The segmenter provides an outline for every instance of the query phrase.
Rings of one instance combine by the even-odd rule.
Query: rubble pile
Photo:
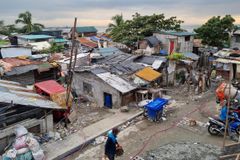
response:
[[[146,160],[215,160],[219,159],[219,155],[221,155],[221,148],[213,145],[207,144],[203,144],[191,142],[180,142],[178,143],[172,143],[158,147],[157,149],[147,152],[146,156],[143,158]]]

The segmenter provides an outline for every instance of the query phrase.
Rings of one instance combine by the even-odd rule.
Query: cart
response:
[[[146,105],[144,107],[145,112],[144,115],[148,117],[150,119],[154,121],[158,121],[161,120],[163,114],[163,110],[166,105],[168,102],[168,100],[166,99],[161,98],[157,98],[155,99]]]

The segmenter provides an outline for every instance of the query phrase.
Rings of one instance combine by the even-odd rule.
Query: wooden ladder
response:
[[[235,158],[235,160],[240,160],[240,142],[236,143],[235,143],[227,145],[224,146],[224,155],[220,156],[220,160],[227,160],[231,158],[231,159]]]

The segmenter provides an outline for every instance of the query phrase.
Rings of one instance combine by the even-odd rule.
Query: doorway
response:
[[[112,108],[112,95],[108,93],[105,93],[104,91],[104,106],[110,108]]]

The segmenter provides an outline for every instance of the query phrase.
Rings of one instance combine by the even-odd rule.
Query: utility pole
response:
[[[223,148],[225,145],[226,138],[227,134],[227,131],[229,123],[229,118],[228,120],[229,114],[230,102],[231,88],[231,81],[232,67],[232,63],[230,63],[231,65],[229,75],[229,79],[228,83],[229,87],[228,99],[227,106],[227,112],[225,126],[224,136],[223,143]]]
[[[73,61],[73,54],[75,46],[75,38],[76,30],[77,18],[75,18],[74,23],[74,25],[72,29],[72,46],[70,56],[70,61],[68,71],[68,75],[69,75],[67,83],[66,103],[67,109],[67,114],[71,113],[70,112],[71,105],[70,107],[69,102],[69,101],[71,93],[71,87],[73,76],[73,68],[76,67],[71,65],[73,64],[74,66],[76,62],[74,62],[74,65],[72,61]],[[75,58],[76,60],[77,52],[77,51],[75,51]]]

